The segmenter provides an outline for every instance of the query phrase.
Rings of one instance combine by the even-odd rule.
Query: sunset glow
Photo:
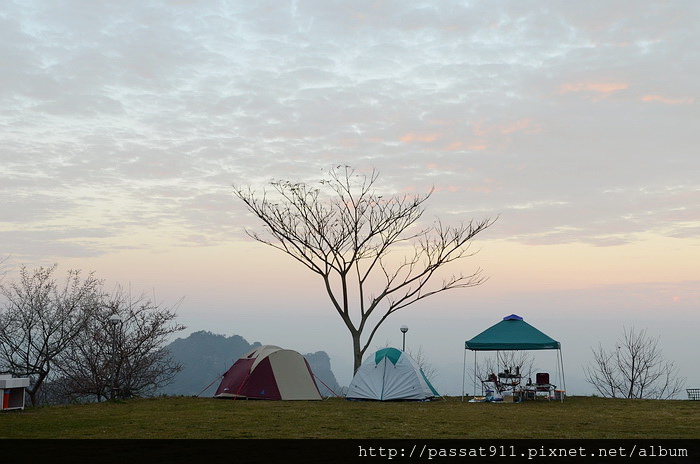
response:
[[[599,4],[490,2],[244,2],[149,2],[0,2],[0,54],[4,70],[0,78],[0,178],[3,279],[12,280],[21,265],[93,270],[110,285],[129,285],[177,307],[187,331],[206,330],[311,352],[328,351],[340,384],[349,384],[350,341],[317,276],[281,252],[253,241],[244,231],[265,229],[232,194],[232,185],[251,186],[259,192],[274,178],[317,184],[331,166],[350,165],[363,172],[378,171],[377,189],[384,195],[431,194],[420,226],[498,217],[494,225],[473,239],[474,255],[449,269],[457,274],[481,268],[489,279],[481,287],[447,292],[391,316],[373,340],[379,346],[399,343],[401,324],[412,326],[407,341],[438,363],[437,388],[453,395],[460,390],[463,341],[508,314],[517,313],[563,342],[572,392],[590,393],[581,369],[590,359],[590,347],[611,342],[628,326],[650,329],[691,382],[700,385],[696,358],[700,317],[700,155],[698,57],[700,10],[698,2],[616,2],[602,9]]]

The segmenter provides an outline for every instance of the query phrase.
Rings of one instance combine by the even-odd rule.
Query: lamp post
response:
[[[403,335],[403,346],[402,351],[405,351],[405,341],[406,333],[408,330],[408,326],[404,325],[403,324],[400,328],[401,331]]]
[[[111,380],[110,399],[113,400],[118,389],[117,385],[117,367],[116,363],[117,341],[117,327],[122,321],[121,317],[117,314],[112,314],[108,320],[112,326],[112,371]]]

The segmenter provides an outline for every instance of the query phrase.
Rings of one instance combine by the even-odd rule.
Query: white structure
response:
[[[2,393],[2,397],[0,401],[0,411],[18,409],[24,409],[25,403],[25,388],[29,386],[30,383],[29,378],[12,378],[12,376],[3,374],[4,375],[0,375],[0,393]]]

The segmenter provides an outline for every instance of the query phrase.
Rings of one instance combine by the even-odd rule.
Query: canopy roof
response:
[[[465,349],[477,351],[514,350],[530,350],[561,349],[560,343],[524,321],[522,317],[513,314],[509,316],[504,317],[502,321],[490,327],[471,339],[465,342]]]

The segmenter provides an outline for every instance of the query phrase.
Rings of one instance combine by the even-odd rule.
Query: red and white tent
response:
[[[218,398],[238,398],[280,400],[322,400],[321,396],[308,363],[304,357],[296,351],[284,349],[271,345],[263,345],[251,351],[236,361],[233,365],[225,374],[214,396]]]

